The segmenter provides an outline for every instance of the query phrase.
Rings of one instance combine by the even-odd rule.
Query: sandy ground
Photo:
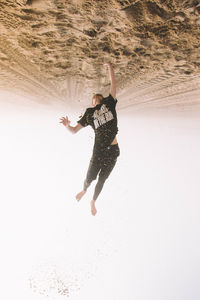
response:
[[[108,1],[94,1],[34,0],[30,1],[20,0],[14,2],[2,0],[0,4],[0,89],[12,91],[20,95],[25,95],[41,103],[57,102],[61,101],[71,106],[84,107],[89,104],[93,92],[108,93],[108,76],[102,62],[111,61],[115,67],[117,79],[118,93],[123,102],[123,107],[136,105],[136,109],[148,107],[169,107],[190,109],[196,105],[195,110],[199,105],[198,97],[189,93],[193,90],[199,92],[199,77],[200,57],[199,53],[200,39],[200,6],[199,1],[160,0],[154,1],[120,1],[116,0]],[[178,100],[174,98],[174,94],[178,94]]]

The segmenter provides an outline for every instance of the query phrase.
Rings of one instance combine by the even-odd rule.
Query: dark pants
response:
[[[95,180],[99,173],[97,185],[96,183],[93,199],[94,200],[96,200],[102,189],[106,179],[107,179],[116,164],[117,158],[120,154],[120,150],[118,144],[115,145],[111,145],[107,147],[102,151],[94,151],[90,163],[84,183],[84,190],[86,191],[89,186],[93,180]]]

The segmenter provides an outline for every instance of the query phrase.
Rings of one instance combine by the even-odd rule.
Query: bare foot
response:
[[[80,201],[82,197],[83,197],[86,192],[87,191],[83,190],[76,195],[76,200],[79,201]]]
[[[93,216],[95,216],[97,212],[95,205],[95,201],[93,199],[91,202],[91,212]]]

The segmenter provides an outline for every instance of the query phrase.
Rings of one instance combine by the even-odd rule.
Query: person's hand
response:
[[[61,121],[59,122],[61,123],[65,126],[68,127],[70,124],[70,122],[67,116],[65,117],[60,118]]]
[[[107,62],[109,63],[104,63],[104,66],[108,67],[112,67],[111,63]]]

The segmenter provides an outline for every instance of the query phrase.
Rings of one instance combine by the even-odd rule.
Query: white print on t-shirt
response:
[[[112,112],[108,110],[108,109],[105,104],[103,104],[100,109],[101,110],[95,110],[93,115],[94,119],[94,123],[95,129],[96,129],[102,125],[113,119],[114,119]]]

